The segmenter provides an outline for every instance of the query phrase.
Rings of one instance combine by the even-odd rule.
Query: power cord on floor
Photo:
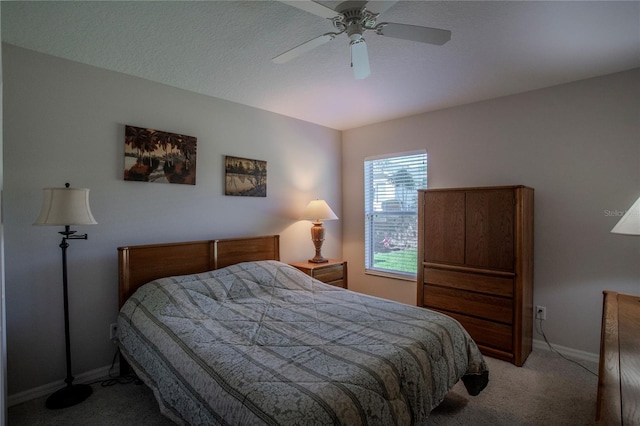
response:
[[[88,384],[93,384],[100,383],[102,387],[107,387],[119,384],[124,385],[133,383],[137,385],[143,384],[143,382],[132,372],[126,375],[121,375],[114,373],[115,365],[119,352],[120,351],[116,350],[108,373],[108,379],[102,379]]]
[[[551,351],[557,354],[564,359],[577,365],[593,375],[598,376],[598,374],[592,371],[583,365],[578,362],[567,357],[555,349],[551,344],[547,338],[544,332],[542,324],[543,320],[539,318],[538,319],[539,326],[537,332],[542,335],[544,339]]]

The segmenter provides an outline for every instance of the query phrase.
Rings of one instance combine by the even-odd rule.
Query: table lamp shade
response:
[[[327,203],[323,200],[313,200],[308,204],[303,213],[301,219],[307,220],[311,220],[315,222],[319,222],[323,220],[334,220],[338,219],[337,215],[334,213]]]
[[[43,189],[43,202],[41,212],[33,225],[56,226],[83,225],[90,225],[97,224],[91,212],[89,204],[89,189],[81,188],[70,188],[47,188]]]
[[[628,235],[640,235],[640,197],[635,202],[619,221],[611,231],[613,233]]]

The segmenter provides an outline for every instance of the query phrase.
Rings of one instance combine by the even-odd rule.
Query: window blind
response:
[[[415,276],[417,272],[417,190],[427,188],[427,153],[423,150],[414,152],[393,154],[375,157],[367,157],[364,162],[365,194],[365,272],[380,273],[407,276]]]

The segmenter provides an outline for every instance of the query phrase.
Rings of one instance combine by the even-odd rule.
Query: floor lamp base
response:
[[[50,409],[60,409],[69,407],[77,404],[83,401],[91,395],[92,389],[90,385],[84,384],[73,384],[55,392],[48,397],[46,401],[46,407]]]

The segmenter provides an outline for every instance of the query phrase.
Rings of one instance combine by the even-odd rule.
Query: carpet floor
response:
[[[490,382],[486,389],[476,397],[469,396],[461,383],[456,385],[441,404],[430,415],[427,424],[435,426],[472,425],[476,426],[557,425],[594,425],[597,387],[597,364],[584,364],[592,373],[550,351],[535,350],[522,368],[486,356],[490,371]],[[146,386],[132,383],[124,385],[102,386],[98,383],[92,385],[93,393],[86,401],[73,407],[59,410],[46,410],[45,405],[46,397],[39,398],[8,408],[8,426],[55,426],[59,425],[72,426],[116,426],[169,426],[174,424],[161,414],[151,391]]]

